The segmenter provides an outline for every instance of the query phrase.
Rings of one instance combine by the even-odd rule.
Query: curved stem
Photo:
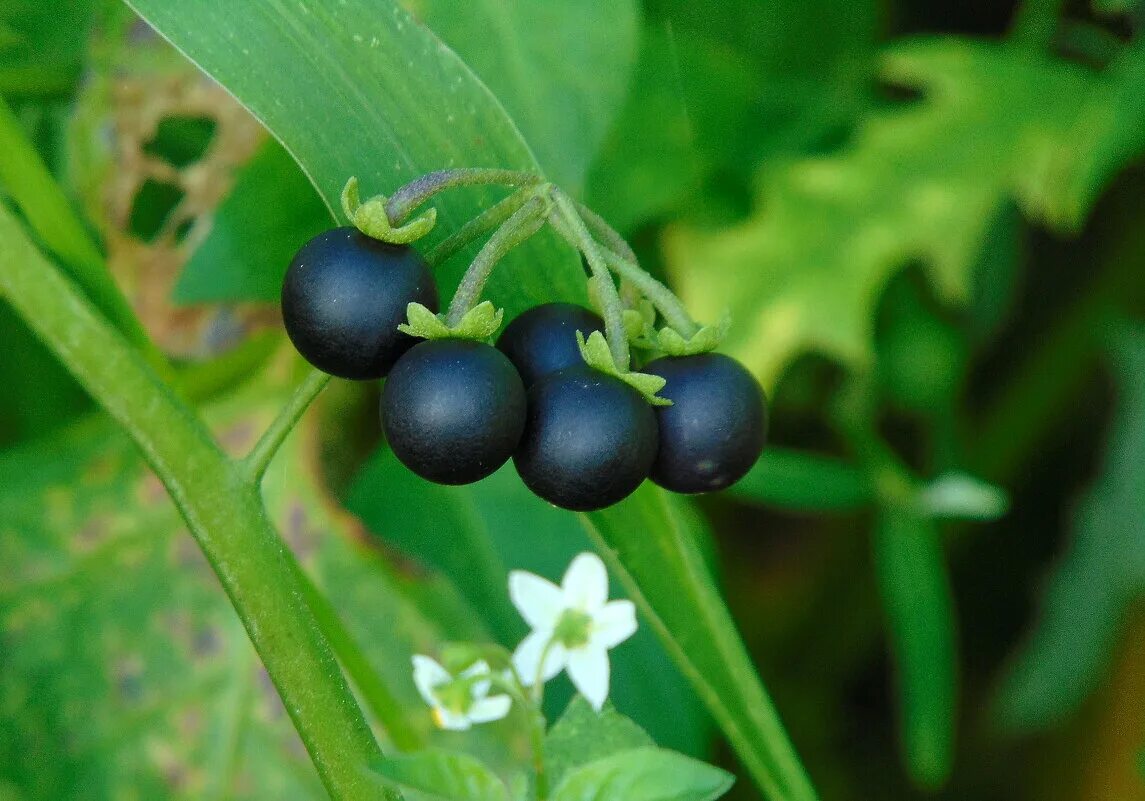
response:
[[[288,403],[280,412],[249,453],[240,463],[242,471],[252,483],[257,485],[266,471],[270,463],[287,436],[294,428],[304,412],[331,380],[331,376],[314,368],[298,387]]]
[[[622,317],[623,307],[618,293],[598,243],[593,239],[570,197],[561,190],[554,188],[552,194],[562,225],[556,225],[557,229],[570,240],[573,245],[585,255],[592,273],[598,284],[607,338],[614,363],[619,371],[628,371],[630,364],[630,354],[627,336]]]
[[[687,340],[696,334],[700,327],[692,318],[683,304],[668,287],[643,270],[635,263],[628,260],[610,249],[603,249],[603,256],[608,266],[626,281],[638,289],[656,308],[663,316],[668,324]]]
[[[537,232],[544,224],[544,201],[535,194],[498,229],[477,254],[463,278],[450,304],[446,318],[446,326],[456,326],[467,311],[476,304],[494,267],[507,253]]]
[[[529,189],[525,188],[511,194],[466,223],[460,228],[439,243],[427,254],[426,259],[431,267],[436,267],[449,259],[459,251],[485,234],[494,230],[508,219],[534,195]]]
[[[549,790],[544,755],[544,738],[546,723],[540,704],[529,697],[525,692],[515,669],[510,667],[514,680],[510,681],[497,677],[492,678],[492,684],[508,693],[529,715],[530,737],[534,771],[536,779],[534,796],[537,801],[542,801],[548,797]],[[546,654],[542,658],[542,663]]]
[[[492,184],[519,187],[540,184],[543,178],[531,173],[500,169],[478,168],[465,168],[461,169],[443,170],[428,173],[400,187],[386,201],[385,210],[392,224],[398,225],[415,209],[437,193],[455,187]]]
[[[589,229],[605,246],[634,264],[638,264],[637,256],[628,243],[606,220],[588,206],[578,201],[575,206]]]

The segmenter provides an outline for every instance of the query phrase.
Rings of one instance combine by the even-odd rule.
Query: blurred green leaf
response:
[[[942,785],[952,770],[957,680],[954,612],[939,534],[932,520],[906,509],[886,508],[880,514],[875,531],[874,550],[879,585],[886,614],[897,675],[901,739],[905,762],[915,782],[930,788]]]
[[[768,447],[750,471],[738,482],[727,490],[727,495],[747,501],[785,509],[816,511],[821,510],[847,511],[861,508],[873,502],[874,488],[864,471],[839,459],[784,448]]]
[[[177,7],[159,0],[136,0],[131,4],[157,29],[253,111],[300,164],[330,209],[338,208],[340,192],[349,176],[359,176],[365,193],[387,192],[433,168],[488,166],[528,170],[539,169],[523,139],[492,94],[453,53],[392,0],[350,0],[336,4],[318,2],[238,4],[217,0]],[[501,266],[490,283],[489,294],[512,315],[537,301],[559,297],[574,300],[584,298],[584,281],[576,258],[550,234],[535,237]],[[437,237],[446,235],[496,195],[490,190],[476,190],[440,195]],[[465,265],[456,260],[440,270],[440,282],[449,290],[458,282]]]
[[[643,623],[655,630],[671,656],[694,687],[759,788],[766,796],[797,801],[809,801],[818,797],[790,743],[704,559],[699,542],[705,526],[696,513],[683,501],[647,483],[618,505],[582,517],[599,550],[638,607]]]
[[[67,93],[79,78],[96,0],[71,0],[53,3],[40,0],[6,0],[0,7],[0,95],[17,96],[37,96]]]
[[[1072,542],[1050,577],[1042,603],[1041,618],[1017,656],[1002,685],[995,713],[1008,729],[1019,731],[1040,729],[1063,721],[1098,684],[1108,665],[1129,606],[1145,591],[1145,462],[1141,457],[1141,444],[1145,442],[1145,329],[1139,325],[1118,331],[1112,350],[1114,372],[1121,394],[1108,436],[1103,466],[1094,483],[1082,497],[1073,518]]]
[[[509,465],[480,483],[461,487],[447,487],[426,482],[410,472],[387,450],[380,450],[356,477],[346,500],[347,507],[372,527],[384,532],[387,541],[451,578],[473,607],[480,610],[499,644],[512,649],[529,630],[509,601],[507,585],[509,569],[524,569],[557,581],[575,555],[592,547],[576,516],[550,506],[529,493]],[[711,726],[701,703],[665,653],[652,631],[643,626],[631,639],[612,652],[612,702],[656,737],[658,744],[698,756],[709,753]],[[546,692],[546,706],[556,715],[571,696],[571,686],[561,678]],[[666,706],[664,698],[676,699]]]
[[[236,300],[277,301],[281,291],[282,278],[295,252],[309,239],[330,226],[330,214],[310,183],[289,155],[276,140],[268,140],[254,157],[238,174],[232,190],[213,214],[209,236],[195,248],[174,289],[174,299],[182,304]]]
[[[414,791],[440,801],[509,801],[509,793],[505,784],[482,762],[464,753],[436,750],[428,750],[409,755],[386,758],[370,767],[403,791]]]
[[[552,794],[552,801],[712,801],[724,795],[734,781],[734,777],[720,769],[666,750],[651,748],[640,748],[619,752],[578,767],[570,772]]]
[[[598,714],[583,697],[577,695],[569,704],[564,713],[547,732],[544,743],[544,751],[549,782],[553,786],[558,786],[569,772],[585,764],[621,751],[656,745],[652,738],[635,723],[608,706]]]
[[[504,105],[548,176],[569,191],[579,193],[587,169],[624,98],[636,55],[640,14],[636,0],[519,0],[510,4],[494,0],[411,0],[410,8],[475,71]]]
[[[1016,195],[1028,212],[1039,213],[1054,200],[1026,179],[1031,164],[1043,153],[1071,137],[1087,98],[1107,80],[1083,69],[1003,46],[955,39],[920,39],[894,44],[882,56],[881,77],[887,82],[923,92],[920,101],[867,115],[848,146],[833,156],[798,160],[767,175],[757,215],[741,225],[713,232],[678,227],[665,242],[670,266],[685,299],[701,319],[714,319],[730,309],[734,321],[727,347],[771,386],[791,359],[808,350],[820,351],[854,367],[871,362],[874,308],[888,278],[912,260],[922,259],[943,300],[965,302],[970,288],[970,273],[997,210]]]
[[[111,798],[325,798],[325,793],[234,611],[156,478],[146,469],[132,442],[99,417],[51,438],[0,454],[0,638],[6,663],[0,678],[0,777],[30,799]],[[395,693],[412,725],[430,737],[433,724],[410,679],[410,653],[434,650],[444,639],[481,638],[484,633],[465,604],[438,578],[398,567],[366,537],[359,523],[333,505],[316,482],[316,431],[310,422],[292,436],[266,477],[268,510],[313,581],[325,590],[374,670]],[[243,451],[287,398],[290,378],[277,368],[209,408],[210,421],[228,447]],[[486,748],[499,733],[512,742],[513,732],[486,728]],[[493,750],[505,762],[508,745]]]

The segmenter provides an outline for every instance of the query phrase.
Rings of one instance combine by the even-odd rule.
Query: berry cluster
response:
[[[359,380],[385,378],[380,407],[383,429],[396,456],[417,475],[442,484],[466,484],[488,476],[512,458],[519,475],[534,493],[557,506],[580,511],[599,509],[624,499],[646,478],[675,492],[694,493],[723,489],[743,477],[763,449],[767,423],[765,398],[751,375],[735,359],[713,352],[655,358],[641,372],[667,380],[659,395],[672,405],[653,406],[632,383],[586,364],[577,338],[605,328],[602,318],[587,309],[567,303],[549,303],[524,312],[507,326],[494,346],[466,338],[417,339],[399,331],[411,302],[438,311],[438,295],[427,263],[411,246],[382,243],[349,226],[322,233],[300,249],[287,271],[281,296],[285,327],[296,348],[314,367],[336,376]]]

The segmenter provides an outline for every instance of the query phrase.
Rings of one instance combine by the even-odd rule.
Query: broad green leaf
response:
[[[403,791],[416,791],[439,801],[509,801],[510,796],[505,784],[481,761],[467,754],[437,750],[428,750],[409,755],[387,758],[371,766],[373,770]]]
[[[625,750],[656,746],[652,738],[635,723],[608,705],[598,714],[583,697],[578,695],[571,701],[563,714],[549,730],[544,740],[544,750],[548,779],[551,785],[558,786],[569,772],[583,765]]]
[[[914,781],[925,787],[939,787],[949,776],[953,759],[956,691],[957,687],[954,614],[939,532],[931,520],[910,510],[887,508],[880,513],[875,529],[874,556],[897,675],[901,742],[906,765]]]
[[[1022,731],[1044,728],[1063,721],[1101,681],[1117,642],[1122,623],[1133,603],[1145,593],[1145,463],[1141,458],[1141,443],[1145,442],[1145,329],[1139,325],[1121,330],[1114,343],[1112,364],[1121,396],[1108,434],[1103,464],[1098,476],[1079,501],[1072,523],[1072,541],[1048,580],[1039,620],[1002,684],[996,712],[1007,729]]]
[[[614,507],[582,517],[600,552],[637,605],[641,623],[654,629],[670,654],[700,696],[754,780],[768,798],[804,801],[817,798],[755,669],[706,564],[698,542],[704,527],[694,512],[680,500],[647,483],[626,500]]]
[[[669,266],[686,301],[700,319],[714,319],[730,309],[734,321],[726,347],[771,386],[791,359],[808,350],[819,351],[855,368],[871,363],[873,324],[876,302],[889,278],[909,262],[921,259],[943,300],[963,303],[969,294],[972,269],[996,212],[1015,197],[1029,214],[1040,215],[1053,201],[1042,185],[1028,181],[1032,163],[1070,138],[1090,94],[1109,80],[1084,69],[1005,46],[953,39],[918,39],[895,44],[882,55],[881,76],[886,81],[922,92],[919,102],[870,113],[857,128],[850,144],[834,155],[801,159],[765,172],[758,212],[744,223],[722,230],[675,229],[665,241]]]
[[[625,96],[637,49],[639,12],[636,0],[519,0],[510,4],[494,0],[411,0],[410,7],[433,31],[463,59],[492,90],[521,131],[548,176],[570,192],[578,193],[588,167]]]
[[[145,467],[133,444],[100,417],[46,440],[0,454],[0,624],[5,666],[0,676],[0,778],[31,799],[110,798],[326,798],[323,789],[235,613],[160,484]],[[315,481],[317,443],[312,421],[293,435],[266,477],[268,509],[311,578],[323,589],[409,724],[426,740],[433,724],[410,679],[410,653],[434,650],[442,640],[485,637],[473,614],[439,578],[397,567],[355,521],[332,504]],[[287,398],[288,379],[277,367],[206,410],[213,426],[227,446],[242,452]]]
[[[209,235],[193,252],[174,289],[174,299],[182,304],[237,300],[279,301],[283,276],[293,255],[310,238],[330,226],[329,214],[313,187],[286,151],[276,141],[268,140],[254,157],[239,173],[231,192],[213,214]]]
[[[387,541],[452,579],[472,607],[480,611],[498,643],[512,649],[529,631],[508,598],[507,580],[510,569],[525,569],[558,582],[574,555],[593,547],[576,516],[553,507],[531,495],[509,465],[480,483],[462,487],[446,487],[423,481],[401,465],[389,450],[381,450],[368,462],[352,484],[346,503],[348,508],[371,526],[385,532]],[[707,755],[712,725],[699,701],[644,621],[634,636],[612,652],[612,701],[621,712],[652,733],[661,745],[696,756]],[[573,690],[563,677],[550,683],[545,706],[555,715],[562,710]],[[620,588],[614,585],[613,597],[620,595]]]
[[[617,753],[581,766],[571,771],[557,787],[552,796],[553,801],[711,801],[724,795],[735,779],[723,770],[672,752],[653,748],[638,748]]]
[[[861,508],[874,500],[874,488],[871,481],[863,471],[838,459],[776,447],[767,447],[754,466],[741,480],[727,490],[728,495],[747,501],[796,510],[848,510]]]
[[[70,91],[81,74],[86,43],[95,4],[92,0],[71,0],[61,3],[46,3],[39,0],[6,0],[0,7],[0,95],[50,95]]]
[[[392,0],[349,0],[335,4],[310,0],[236,4],[223,0],[176,6],[161,0],[138,0],[131,5],[200,67],[220,82],[257,116],[298,162],[331,210],[338,208],[340,192],[349,176],[359,177],[364,195],[392,192],[397,186],[433,169],[470,166],[538,170],[534,157],[496,99],[457,56]],[[545,232],[525,245],[499,268],[489,286],[490,296],[512,316],[534,302],[555,297],[581,299],[584,291],[582,274],[572,252]],[[433,237],[444,237],[498,196],[495,191],[475,190],[447,193],[434,202],[440,213]],[[457,259],[442,269],[440,281],[447,290],[455,286],[465,265]]]

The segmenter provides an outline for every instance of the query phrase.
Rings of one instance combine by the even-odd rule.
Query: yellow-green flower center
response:
[[[575,649],[583,647],[588,644],[591,635],[593,620],[591,616],[584,612],[573,609],[566,609],[558,620],[554,630],[554,639],[568,649]]]

